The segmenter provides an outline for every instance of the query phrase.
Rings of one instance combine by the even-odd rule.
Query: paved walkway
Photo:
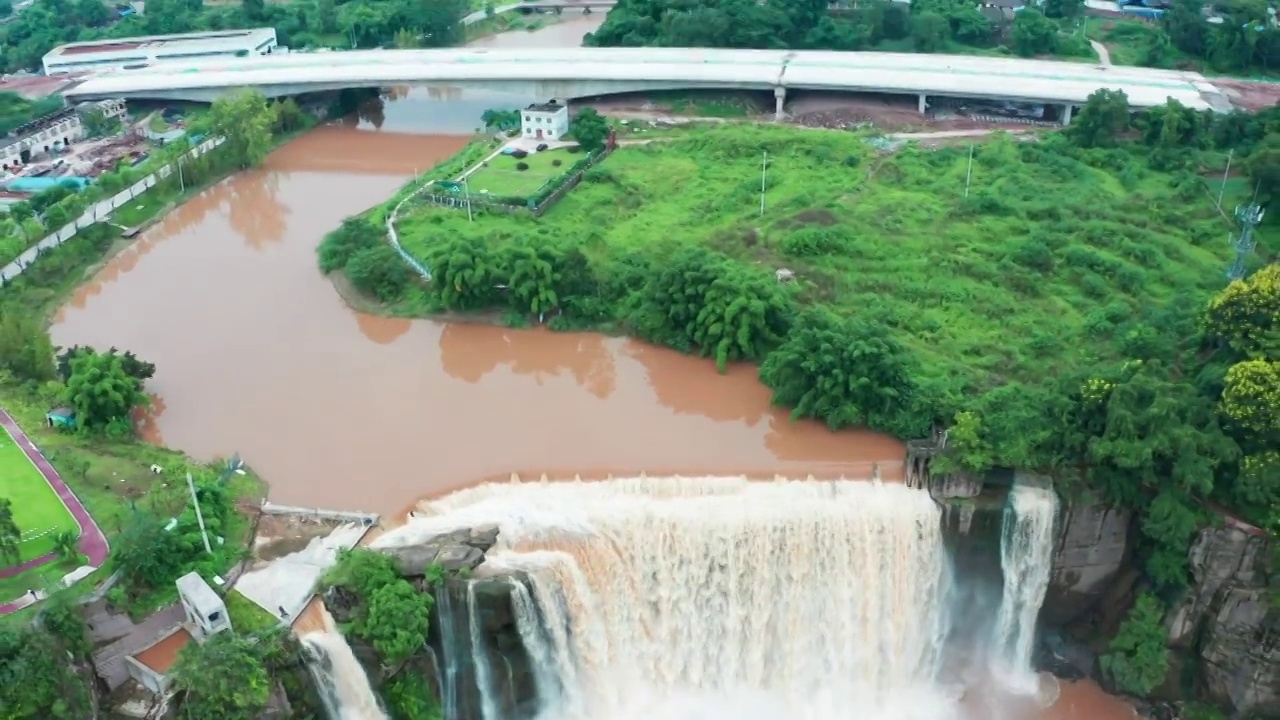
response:
[[[1099,57],[1099,63],[1103,66],[1111,66],[1112,64],[1109,52],[1105,45],[1100,42],[1090,39],[1090,44]]]
[[[53,489],[81,528],[79,550],[88,557],[88,566],[101,567],[108,557],[109,547],[106,537],[86,509],[51,464],[40,452],[7,411],[0,410],[0,426],[4,427]],[[56,553],[50,553],[0,572],[0,577],[8,577],[56,560]],[[0,616],[15,611],[28,605],[21,600],[0,605]]]

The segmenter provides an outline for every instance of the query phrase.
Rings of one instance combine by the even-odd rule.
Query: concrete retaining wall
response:
[[[310,517],[346,522],[353,522],[365,525],[375,525],[380,518],[379,514],[350,511],[331,510],[282,505],[264,501],[261,507],[262,514],[279,515],[288,515]]]

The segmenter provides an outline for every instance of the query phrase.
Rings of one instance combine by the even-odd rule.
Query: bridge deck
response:
[[[1218,90],[1199,74],[1153,69],[1005,58],[887,53],[647,48],[578,48],[537,50],[446,49],[442,50],[387,50],[311,53],[183,63],[175,62],[97,76],[65,92],[73,97],[168,97],[221,91],[233,87],[254,86],[274,95],[347,87],[424,83],[475,86],[522,83],[555,88],[570,96],[625,92],[638,89],[713,88],[769,89],[774,87],[982,97],[1036,102],[1081,104],[1098,88],[1122,89],[1136,108],[1162,104],[1171,97],[1190,107],[1202,109],[1221,104]]]

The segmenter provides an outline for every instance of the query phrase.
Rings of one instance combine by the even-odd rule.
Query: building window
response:
[[[532,122],[532,120],[531,116],[527,115],[526,115],[524,119],[525,119],[525,122]]]
[[[209,623],[213,623],[218,622],[221,616],[221,612],[220,611],[212,613],[208,616]]]
[[[549,129],[546,133],[547,137],[553,137],[554,135],[554,131]]]

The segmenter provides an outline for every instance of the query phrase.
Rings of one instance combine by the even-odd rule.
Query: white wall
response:
[[[101,201],[87,209],[80,217],[59,230],[42,239],[9,264],[0,269],[0,281],[7,282],[20,275],[37,260],[41,254],[62,244],[77,234],[78,230],[86,228],[98,222],[109,220],[112,212],[154,186],[158,179],[166,178],[174,172],[173,165],[166,165],[153,174],[142,179],[111,198]],[[206,140],[187,153],[187,157],[197,157],[211,150],[221,144],[221,138]]]

